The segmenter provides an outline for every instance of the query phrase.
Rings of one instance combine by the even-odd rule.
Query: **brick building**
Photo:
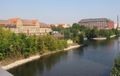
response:
[[[105,18],[97,18],[93,19],[83,19],[78,23],[82,26],[84,26],[90,28],[94,28],[95,27],[99,29],[110,29],[114,28],[114,22],[112,20]]]
[[[37,20],[31,20],[25,19],[15,18],[11,18],[13,19],[4,20],[0,20],[0,26],[7,28],[16,33],[23,33],[31,35],[42,35],[50,33],[52,31],[48,24],[42,23]]]

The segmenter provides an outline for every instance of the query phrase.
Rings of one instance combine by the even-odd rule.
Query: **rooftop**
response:
[[[29,25],[30,26],[31,25],[32,26],[36,24],[37,22],[37,20],[26,20],[28,19],[24,20],[26,19],[22,20],[24,26]]]
[[[98,22],[101,21],[99,22],[106,21],[112,21],[110,19],[104,18],[93,18],[89,19],[83,19],[79,22]]]
[[[40,27],[43,28],[50,28],[50,25],[44,23],[40,23]]]

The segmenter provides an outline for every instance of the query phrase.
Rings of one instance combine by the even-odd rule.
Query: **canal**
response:
[[[11,73],[15,76],[109,76],[110,74],[111,69],[114,63],[114,60],[119,51],[118,44],[118,39],[111,39],[113,40],[99,41],[89,41],[87,42],[88,46],[82,47],[68,51],[69,52],[62,52],[52,55],[46,56],[37,60],[30,62],[15,68],[8,70]]]

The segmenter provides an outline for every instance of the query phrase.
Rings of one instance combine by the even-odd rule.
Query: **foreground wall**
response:
[[[8,72],[7,71],[0,68],[0,76],[14,76]]]

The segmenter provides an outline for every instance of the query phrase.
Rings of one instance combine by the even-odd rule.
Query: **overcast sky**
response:
[[[0,19],[6,19],[16,17],[18,17],[26,19],[37,19],[42,22],[49,23],[70,23],[77,22],[81,19],[86,18],[99,18],[104,17],[109,18],[115,21],[116,21],[116,16],[119,15],[120,17],[120,0],[0,0]]]

